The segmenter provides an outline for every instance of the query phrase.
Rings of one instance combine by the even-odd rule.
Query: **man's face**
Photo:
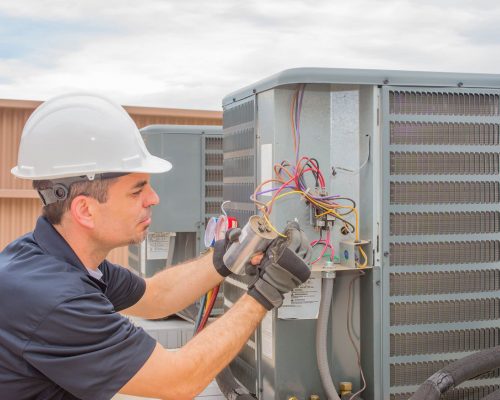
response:
[[[110,185],[106,202],[98,204],[95,221],[97,239],[101,241],[103,244],[112,248],[132,244],[137,244],[143,241],[147,234],[147,230],[151,222],[151,206],[159,204],[159,197],[150,185],[150,175],[141,173],[133,173],[117,178],[116,182]]]

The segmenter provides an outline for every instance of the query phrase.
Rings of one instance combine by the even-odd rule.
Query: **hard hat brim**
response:
[[[116,170],[96,170],[90,171],[86,169],[79,171],[74,171],[63,173],[55,173],[42,176],[35,176],[25,172],[30,170],[28,169],[24,170],[17,166],[11,169],[11,173],[18,178],[22,179],[41,180],[50,180],[70,177],[94,175],[105,173],[147,173],[154,174],[167,172],[173,168],[172,164],[166,160],[152,155],[148,155],[139,166],[135,167]]]

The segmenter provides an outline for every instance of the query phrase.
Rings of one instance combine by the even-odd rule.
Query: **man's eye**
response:
[[[133,191],[132,195],[136,196],[140,194],[142,191],[143,190],[138,190],[140,191],[134,192]]]

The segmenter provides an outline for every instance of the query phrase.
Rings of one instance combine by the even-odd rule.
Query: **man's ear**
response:
[[[83,195],[79,195],[72,200],[70,208],[70,212],[74,220],[86,228],[93,229],[95,225],[94,222],[94,205],[95,199]]]

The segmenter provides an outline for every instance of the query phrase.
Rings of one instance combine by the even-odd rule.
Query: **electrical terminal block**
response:
[[[340,261],[340,265],[350,268],[358,268],[362,267],[371,266],[372,262],[371,258],[372,250],[371,242],[366,240],[359,240],[355,241],[341,241],[339,244]]]
[[[310,223],[314,228],[318,230],[325,229],[331,229],[334,224],[336,219],[335,216],[329,213],[325,213],[324,210],[318,207],[312,203],[308,203],[310,212]],[[325,189],[319,188],[315,188],[310,190],[310,194],[316,197],[327,197],[328,193]],[[321,217],[317,216],[321,215]]]

